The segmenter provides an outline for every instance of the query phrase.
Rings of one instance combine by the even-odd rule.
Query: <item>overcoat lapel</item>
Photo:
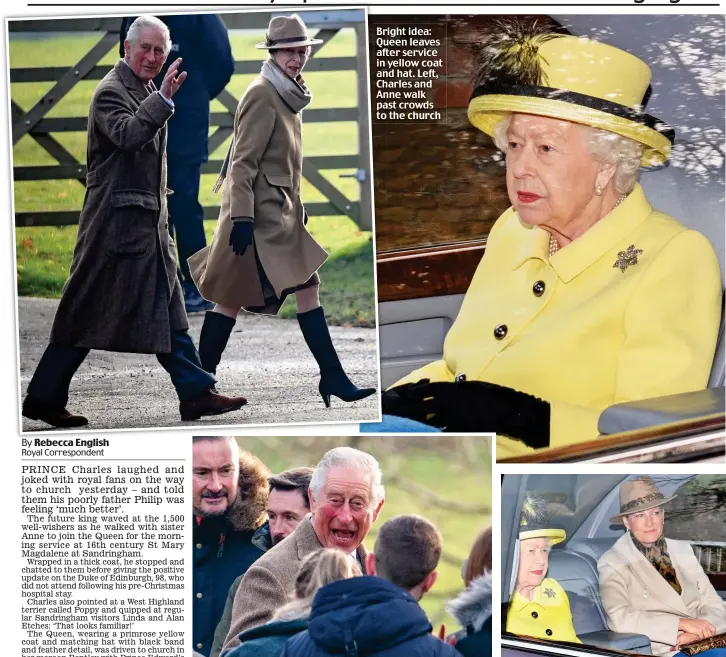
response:
[[[618,542],[617,549],[629,568],[633,576],[651,596],[665,607],[669,607],[680,616],[690,616],[689,612],[682,597],[674,590],[656,569],[633,544],[628,535]],[[686,579],[684,572],[680,571],[670,548],[669,553],[676,569],[679,581],[683,585]]]
[[[149,90],[140,79],[135,75],[131,69],[123,60],[119,60],[115,67],[117,73],[130,93],[139,103],[146,99],[150,94]],[[153,82],[150,83],[153,87]]]

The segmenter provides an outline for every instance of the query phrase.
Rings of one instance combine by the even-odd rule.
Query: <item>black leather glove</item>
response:
[[[495,432],[521,441],[533,448],[549,447],[550,437],[550,404],[534,396],[506,387],[480,381],[425,383],[415,384],[407,394],[407,402],[419,414],[429,418],[424,421],[447,432],[461,433],[466,432]]]
[[[247,248],[253,244],[254,238],[253,232],[254,228],[252,222],[240,221],[234,221],[230,237],[229,244],[236,255],[243,256]]]
[[[409,383],[386,390],[382,395],[382,410],[384,414],[407,418],[421,422],[426,422],[426,413],[420,399],[416,394],[417,387],[427,385],[431,382],[427,379],[423,379],[416,383]]]

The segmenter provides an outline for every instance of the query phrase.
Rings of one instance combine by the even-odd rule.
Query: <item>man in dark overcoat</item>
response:
[[[202,164],[208,160],[208,144],[210,116],[210,101],[219,95],[229,82],[234,72],[235,64],[226,26],[218,14],[184,14],[158,17],[170,30],[172,58],[181,57],[189,77],[174,98],[175,113],[168,123],[168,186],[176,192],[168,198],[170,226],[174,235],[179,258],[186,312],[198,312],[211,309],[214,305],[201,297],[191,276],[187,259],[207,245],[203,223],[204,211],[198,199]],[[127,17],[122,20],[120,39],[121,58],[125,53],[124,43],[128,29],[135,17]],[[154,79],[155,84],[159,87],[171,60],[171,56]]]
[[[71,414],[65,409],[72,377],[91,349],[154,354],[169,374],[179,396],[182,421],[239,409],[247,401],[242,397],[224,397],[214,391],[215,378],[203,370],[190,336],[177,270],[175,249],[168,230],[167,196],[173,193],[166,185],[166,124],[174,111],[173,96],[186,78],[186,72],[179,73],[179,58],[169,67],[158,92],[152,80],[159,72],[170,51],[169,29],[154,16],[140,16],[129,29],[125,59],[118,62],[96,88],[88,114],[87,186],[70,273],[59,304],[48,345],[30,383],[23,405],[23,416],[59,427],[75,427],[87,424],[86,417]]]

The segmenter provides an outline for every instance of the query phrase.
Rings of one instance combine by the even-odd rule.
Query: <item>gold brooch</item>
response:
[[[550,598],[554,598],[556,595],[554,591],[550,588],[546,588],[544,592],[547,597]]]
[[[634,248],[634,245],[630,245],[627,250],[618,252],[618,258],[612,268],[618,267],[623,273],[631,265],[638,264],[638,256],[643,253],[643,250]]]

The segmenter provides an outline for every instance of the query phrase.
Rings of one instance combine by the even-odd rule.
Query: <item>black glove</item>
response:
[[[236,255],[243,256],[247,248],[253,244],[253,232],[254,228],[252,222],[238,221],[233,223],[232,231],[230,235],[229,244]]]
[[[386,390],[382,395],[382,410],[384,414],[407,418],[425,423],[426,421],[426,413],[422,406],[420,398],[416,395],[416,391],[419,386],[424,386],[430,383],[428,379],[423,379],[416,383],[409,383]]]
[[[418,414],[428,418],[426,422],[447,432],[461,433],[466,432],[495,432],[523,442],[534,449],[550,446],[550,404],[531,395],[506,387],[480,381],[454,382],[431,383],[424,385],[416,384],[407,394],[407,402]]]

